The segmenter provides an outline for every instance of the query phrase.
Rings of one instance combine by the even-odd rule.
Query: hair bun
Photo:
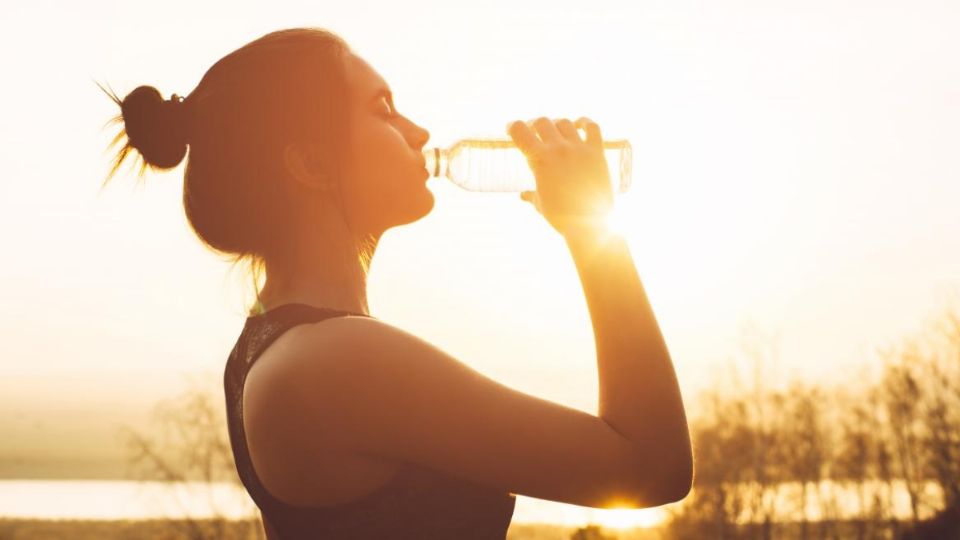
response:
[[[158,90],[151,86],[139,86],[127,95],[121,103],[121,113],[130,146],[137,149],[147,163],[157,168],[168,169],[177,166],[186,154],[187,139],[183,111],[184,105],[176,94],[169,100],[164,100]]]

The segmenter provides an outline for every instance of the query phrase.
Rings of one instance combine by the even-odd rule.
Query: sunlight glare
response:
[[[624,211],[622,210],[623,206],[618,200],[606,217],[605,222],[606,228],[612,232],[624,236],[629,225]]]
[[[650,528],[658,526],[663,523],[666,517],[665,511],[661,508],[629,509],[631,508],[615,508],[613,509],[598,509],[593,512],[593,520],[605,528],[618,529],[645,528]]]

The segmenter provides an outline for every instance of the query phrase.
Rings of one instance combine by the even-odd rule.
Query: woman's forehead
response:
[[[371,98],[383,91],[388,91],[388,86],[378,72],[367,62],[362,58],[354,54],[348,55],[345,69],[348,82],[352,93],[358,97],[363,98]]]

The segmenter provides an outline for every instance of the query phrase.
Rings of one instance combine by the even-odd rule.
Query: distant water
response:
[[[82,480],[0,480],[0,517],[21,518],[115,520],[124,519],[207,518],[216,516],[237,519],[256,515],[254,504],[242,488],[230,483],[209,484],[197,482],[173,483],[155,482]],[[542,523],[566,526],[581,526],[592,524],[615,528],[649,527],[658,525],[666,519],[667,513],[663,508],[638,510],[620,509],[596,509],[518,496],[513,521],[517,523]],[[830,488],[837,497],[836,515],[841,518],[856,515],[860,510],[854,487],[823,482],[821,486]],[[775,506],[781,515],[789,515],[795,512],[799,485],[783,485],[777,494]],[[909,500],[903,485],[897,485],[893,493],[893,514],[900,519],[910,516]],[[819,519],[819,507],[815,503],[814,489],[808,495],[808,517],[814,521]],[[927,486],[927,497],[940,497],[939,491],[931,484]]]
[[[203,518],[219,516],[235,519],[253,515],[255,508],[244,489],[228,483],[207,484],[194,482],[178,483],[86,480],[0,480],[0,517],[52,519],[80,519],[103,520],[167,518]],[[583,526],[589,524],[626,528],[655,526],[665,518],[665,511],[659,508],[639,510],[595,509],[518,496],[513,521],[517,523],[545,523],[568,526]]]

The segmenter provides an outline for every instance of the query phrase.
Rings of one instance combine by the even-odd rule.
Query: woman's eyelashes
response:
[[[386,106],[380,109],[383,116],[388,117],[393,117],[397,116],[396,112],[391,102],[385,97],[381,99],[381,104]]]

